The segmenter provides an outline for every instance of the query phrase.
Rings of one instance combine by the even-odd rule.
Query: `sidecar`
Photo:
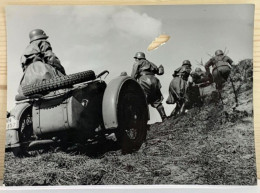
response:
[[[21,157],[29,155],[29,151],[40,149],[48,145],[70,143],[75,144],[83,144],[92,143],[112,134],[116,137],[116,143],[120,144],[123,153],[130,153],[139,149],[146,137],[147,127],[147,123],[149,119],[149,112],[144,92],[138,83],[130,77],[126,76],[118,76],[107,84],[99,78],[104,74],[109,72],[105,71],[96,77],[93,71],[86,71],[87,76],[82,78],[82,73],[73,74],[62,77],[57,77],[44,82],[33,85],[29,85],[23,89],[26,97],[17,97],[16,105],[10,112],[7,118],[6,131],[6,151],[11,150],[15,156]]]

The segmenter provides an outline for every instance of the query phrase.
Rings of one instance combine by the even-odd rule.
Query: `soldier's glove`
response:
[[[158,68],[158,75],[163,75],[164,73],[164,68],[161,64]]]

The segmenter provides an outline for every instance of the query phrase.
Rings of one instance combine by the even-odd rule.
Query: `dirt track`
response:
[[[252,89],[252,60],[244,60],[235,68],[232,75],[235,82],[235,86],[238,90],[238,99],[239,103],[238,107],[234,108],[234,96],[230,82],[227,84],[222,94],[225,105],[212,103],[208,96],[205,100],[205,104],[200,108],[194,108],[188,111],[185,116],[181,116],[175,119],[171,118],[162,123],[156,123],[151,125],[146,141],[138,152],[127,155],[121,155],[120,151],[111,151],[104,154],[97,158],[91,158],[85,155],[74,155],[62,152],[48,152],[29,158],[16,158],[10,153],[6,153],[5,164],[5,172],[4,183],[7,185],[62,185],[95,184],[218,184],[241,185],[243,184],[252,185],[256,184],[256,172],[254,143]]]

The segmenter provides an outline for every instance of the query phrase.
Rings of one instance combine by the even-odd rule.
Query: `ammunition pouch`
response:
[[[146,71],[142,71],[140,74],[140,76],[147,75],[156,75],[152,72]]]

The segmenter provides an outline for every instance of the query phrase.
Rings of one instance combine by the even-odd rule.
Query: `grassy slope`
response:
[[[234,68],[239,70],[240,74],[234,74],[236,88],[240,87],[239,92],[239,106],[233,110],[234,96],[230,84],[226,85],[223,95],[225,105],[209,103],[207,99],[205,105],[201,108],[193,108],[184,115],[175,119],[171,118],[162,123],[153,124],[148,132],[147,140],[143,145],[139,151],[130,155],[121,155],[120,151],[110,151],[97,158],[91,158],[85,155],[74,155],[62,152],[49,152],[38,155],[35,157],[19,159],[13,157],[12,153],[6,153],[5,172],[4,184],[9,185],[57,185],[112,184],[247,184],[249,185],[256,184],[256,177],[254,144],[252,98],[252,80],[243,81],[240,79],[241,73],[246,65],[252,66],[252,61],[241,62],[239,66]]]

